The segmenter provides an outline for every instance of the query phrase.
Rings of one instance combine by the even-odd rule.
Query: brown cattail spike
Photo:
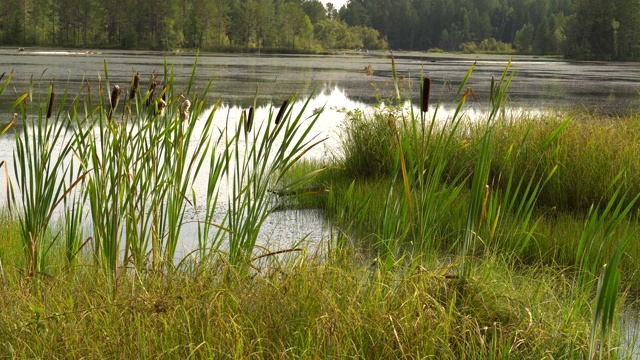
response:
[[[133,83],[131,88],[130,97],[129,95],[130,100],[136,99],[135,98],[138,92],[140,77],[139,78],[139,73],[136,73],[133,78]]]
[[[165,84],[163,87],[162,94],[162,98],[166,103],[167,99],[167,93],[169,88],[169,84]]]
[[[246,109],[242,109],[241,118],[242,123],[246,124],[247,116]]]
[[[156,81],[152,81],[149,88],[149,91],[146,103],[147,108],[148,107],[151,105],[151,100],[152,102],[153,95],[157,86],[157,85]]]
[[[250,106],[246,126],[247,132],[250,132],[252,128],[254,117],[254,108]]]
[[[111,95],[110,103],[111,107],[109,112],[108,119],[111,120],[113,114],[118,103],[119,98],[121,93],[121,89],[118,85],[114,85]]]
[[[431,84],[431,79],[432,78],[428,77],[423,80],[423,84],[422,99],[421,108],[422,112],[428,112],[430,96]]]
[[[159,99],[157,103],[157,113],[158,117],[163,117],[164,115],[165,110],[166,106],[166,102],[162,99]]]
[[[51,83],[50,86],[50,95],[48,104],[47,115],[47,119],[51,118],[53,110],[53,105],[55,97],[55,93],[53,89],[53,85]]]
[[[276,117],[275,122],[276,127],[281,121],[284,116],[285,111],[288,104],[288,100],[284,100],[282,104]]]

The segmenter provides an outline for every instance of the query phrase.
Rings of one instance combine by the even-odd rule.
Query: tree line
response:
[[[162,49],[191,48],[229,50],[240,49],[259,50],[280,49],[290,51],[315,51],[352,48],[417,50],[440,49],[444,51],[515,51],[520,53],[561,55],[581,59],[640,59],[640,0],[351,0],[338,10],[330,2],[326,7],[318,0],[158,0],[151,2],[144,0],[3,0],[0,4],[0,45],[23,45],[94,47],[134,49]]]
[[[387,38],[390,48],[419,50],[439,47],[445,51],[478,50],[496,51],[510,46],[519,53],[560,55],[581,59],[640,59],[640,0],[350,0],[347,5],[339,11],[339,17],[349,25],[371,26]]]
[[[258,50],[279,49],[289,51],[313,51],[356,48],[387,49],[387,43],[374,28],[362,25],[349,26],[337,16],[337,10],[332,7],[328,9],[318,0],[157,0],[152,2],[147,0],[1,0],[0,5],[0,45],[86,47],[169,50],[180,48],[235,50]]]

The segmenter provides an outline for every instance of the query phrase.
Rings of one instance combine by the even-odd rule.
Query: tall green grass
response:
[[[40,107],[33,122],[27,106],[28,93],[21,96],[14,104],[22,112],[23,132],[16,132],[15,176],[12,180],[12,199],[19,217],[28,277],[53,272],[46,268],[50,250],[58,242],[63,242],[67,269],[74,269],[81,254],[90,254],[94,264],[106,273],[113,290],[118,289],[118,277],[131,269],[137,274],[172,272],[178,264],[177,251],[187,210],[196,212],[198,232],[197,249],[192,253],[201,264],[219,256],[239,267],[249,267],[260,227],[276,205],[275,188],[291,192],[313,178],[318,170],[283,183],[283,177],[304,154],[321,141],[310,136],[317,117],[306,119],[301,116],[308,102],[299,110],[293,111],[295,96],[288,99],[275,117],[273,108],[267,119],[254,119],[253,106],[246,121],[229,121],[225,124],[213,123],[218,102],[205,117],[204,112],[211,83],[200,93],[191,92],[197,64],[196,58],[190,81],[183,90],[175,87],[172,67],[165,63],[163,77],[153,75],[146,93],[139,93],[139,74],[133,75],[129,90],[110,84],[108,66],[104,63],[104,77],[99,77],[97,91],[88,82],[70,102],[65,91],[57,106],[56,117],[50,116],[54,93],[51,86],[48,108]],[[204,178],[207,183],[204,212],[200,213],[194,183]],[[215,218],[221,191],[228,191],[227,214],[222,220]],[[63,226],[55,228],[50,223],[56,212],[60,213]]]
[[[640,191],[635,180],[640,174],[637,170],[636,144],[637,118],[631,114],[622,119],[600,119],[572,113],[512,118],[504,110],[508,87],[513,75],[508,66],[498,81],[491,78],[487,117],[474,123],[465,121],[460,115],[467,97],[474,94],[465,84],[473,69],[462,79],[457,95],[461,98],[456,112],[446,121],[438,122],[428,112],[425,99],[427,80],[421,81],[422,111],[389,106],[372,114],[356,111],[348,112],[343,138],[344,156],[326,181],[332,192],[325,205],[330,216],[364,247],[372,246],[375,256],[386,259],[383,264],[405,261],[408,257],[447,254],[443,261],[453,264],[446,275],[461,280],[457,286],[464,290],[464,283],[475,276],[474,269],[488,256],[502,254],[515,264],[545,264],[566,266],[576,296],[572,311],[591,315],[590,356],[612,357],[618,344],[615,339],[617,306],[622,298],[620,288],[625,278],[637,288],[638,284],[636,256],[639,225],[634,211]]]

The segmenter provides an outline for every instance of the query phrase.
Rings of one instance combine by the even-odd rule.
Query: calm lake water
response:
[[[391,61],[389,53],[368,54],[355,52],[329,56],[297,56],[199,54],[194,81],[195,91],[203,91],[209,80],[213,81],[208,101],[211,107],[218,98],[222,104],[216,115],[222,123],[228,117],[238,119],[242,109],[252,105],[257,90],[258,96],[257,121],[267,118],[271,106],[277,106],[292,93],[298,94],[301,102],[311,97],[307,115],[312,115],[314,109],[325,107],[315,132],[329,139],[310,156],[320,156],[338,151],[338,130],[345,115],[337,109],[371,108],[391,93]],[[589,108],[611,113],[640,110],[640,65],[636,63],[591,62],[583,63],[526,57],[425,54],[396,54],[395,59],[398,75],[404,79],[401,83],[404,93],[418,103],[419,89],[418,82],[421,72],[432,78],[432,105],[441,102],[440,115],[444,117],[455,107],[458,86],[471,66],[477,64],[467,85],[473,89],[478,101],[468,101],[464,111],[471,117],[480,119],[487,106],[491,77],[499,78],[510,60],[516,74],[509,88],[509,104],[514,108],[533,112],[551,108]],[[99,76],[104,82],[106,65],[111,86],[118,83],[126,92],[134,73],[140,73],[142,89],[146,89],[149,77],[155,72],[162,83],[165,67],[172,69],[176,90],[186,89],[196,60],[195,54],[158,54],[127,52],[71,51],[52,51],[1,49],[0,54],[0,72],[14,73],[9,86],[0,98],[0,125],[8,122],[13,112],[9,109],[17,97],[28,91],[45,105],[49,83],[53,83],[59,100],[65,87],[74,96],[87,81],[96,90]],[[14,144],[13,136],[7,134],[0,138],[0,161],[4,160],[9,174],[13,174],[11,161]],[[285,213],[269,228],[300,229],[300,211],[295,216]],[[315,220],[307,223],[309,228],[284,237],[301,237],[312,233],[313,237],[326,236],[324,222]],[[6,178],[0,175],[0,204],[6,203]],[[306,212],[301,215],[311,219],[320,219],[316,212]],[[370,76],[363,70],[369,65],[375,72]]]
[[[267,118],[271,104],[277,106],[293,92],[300,96],[300,102],[311,96],[308,115],[318,108],[325,107],[316,130],[321,135],[330,139],[311,156],[321,156],[338,151],[337,132],[344,116],[338,109],[370,108],[391,93],[391,61],[388,53],[371,54],[354,52],[330,56],[292,56],[199,54],[194,81],[195,91],[203,91],[209,80],[213,81],[208,102],[212,105],[219,97],[222,105],[216,114],[222,122],[227,116],[238,119],[242,109],[251,106],[257,90],[259,107],[256,117],[257,121]],[[479,102],[468,101],[464,109],[471,118],[481,118],[487,107],[491,77],[499,78],[510,60],[515,76],[509,88],[509,104],[514,108],[533,112],[551,108],[588,108],[610,113],[618,113],[640,109],[640,63],[591,62],[582,63],[526,57],[425,54],[396,54],[395,62],[404,93],[417,103],[419,92],[418,80],[422,71],[432,78],[432,105],[441,101],[441,116],[446,116],[456,103],[455,94],[468,69],[476,62],[475,69],[467,85],[473,88]],[[9,86],[0,98],[0,125],[8,122],[12,114],[10,107],[17,97],[29,91],[44,104],[49,84],[53,82],[59,100],[65,87],[73,96],[87,80],[96,90],[99,76],[104,81],[106,64],[111,85],[118,84],[127,91],[133,74],[140,73],[141,89],[145,89],[152,73],[158,74],[162,82],[165,66],[172,68],[177,90],[186,89],[196,58],[195,54],[170,55],[128,52],[70,51],[48,51],[4,49],[0,51],[0,72],[14,73]],[[9,174],[13,173],[11,159],[14,146],[12,135],[0,137],[0,161],[6,160]],[[0,189],[6,189],[6,178],[0,176]],[[363,70],[368,65],[375,71],[372,77]],[[5,191],[0,191],[0,205],[6,202]],[[313,230],[318,236],[323,233],[321,226]]]
[[[576,62],[520,56],[468,55],[451,56],[440,54],[396,54],[395,59],[398,75],[405,77],[406,90],[413,83],[413,97],[417,100],[418,92],[417,81],[422,71],[433,80],[432,101],[442,100],[445,105],[455,102],[454,96],[459,84],[472,64],[478,62],[469,83],[478,97],[480,108],[487,99],[492,75],[499,78],[511,58],[516,75],[509,89],[511,104],[516,107],[533,108],[559,107],[564,108],[582,107],[593,108],[608,112],[621,112],[640,109],[640,63],[588,62]],[[389,54],[346,53],[342,55],[323,56],[219,55],[200,54],[195,77],[195,85],[203,89],[209,80],[213,80],[212,98],[220,97],[224,104],[247,107],[251,104],[257,87],[261,105],[281,101],[293,92],[303,95],[314,93],[332,94],[337,89],[352,102],[374,105],[374,83],[386,95],[391,77],[391,63]],[[83,81],[97,82],[98,73],[105,78],[104,63],[107,63],[110,82],[128,88],[133,72],[139,72],[144,85],[152,72],[163,75],[165,59],[168,66],[173,66],[176,84],[184,86],[189,80],[195,59],[195,55],[171,55],[115,52],[51,51],[18,51],[0,49],[0,72],[14,72],[10,87],[0,100],[4,104],[10,103],[17,95],[27,91],[29,82],[33,78],[35,94],[46,93],[49,82],[53,81],[57,90],[68,86],[71,93],[79,90]],[[366,75],[364,68],[370,65],[375,72],[373,76]],[[3,105],[0,111],[7,111]]]

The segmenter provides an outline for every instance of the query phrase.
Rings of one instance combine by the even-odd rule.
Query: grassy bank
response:
[[[447,122],[438,122],[429,103],[430,79],[420,79],[422,102],[417,109],[388,106],[371,114],[353,110],[345,120],[342,156],[317,162],[299,161],[320,141],[310,136],[314,121],[292,111],[293,97],[271,110],[265,122],[255,122],[254,106],[223,126],[202,113],[206,94],[174,87],[170,67],[144,87],[134,73],[128,89],[109,85],[107,64],[104,79],[92,94],[88,85],[76,95],[59,94],[50,86],[48,104],[31,104],[27,92],[14,103],[25,125],[16,135],[16,167],[10,191],[12,204],[0,221],[1,284],[0,353],[16,358],[152,357],[181,358],[428,358],[621,358],[630,351],[617,315],[624,302],[633,300],[629,289],[638,289],[637,194],[636,118],[607,119],[578,113],[517,118],[505,117],[504,102],[511,75],[508,67],[501,79],[492,80],[487,119],[471,123],[464,118],[464,102],[474,94],[464,84],[474,71],[471,67],[457,93],[458,109]],[[284,205],[321,207],[334,224],[332,237],[311,254],[303,249],[258,255],[256,241],[263,221]],[[181,260],[175,254],[187,210],[197,213],[197,249]],[[205,200],[191,191],[196,181],[207,181]],[[397,103],[402,103],[395,66],[391,64]],[[70,107],[56,106],[58,96],[75,97]],[[219,201],[228,203],[223,220],[215,216]],[[85,215],[91,218],[88,229],[82,225]]]
[[[269,260],[258,265],[261,273],[249,276],[224,260],[224,256],[212,257],[205,266],[185,266],[170,274],[122,274],[118,292],[114,295],[108,290],[110,280],[88,260],[71,271],[62,271],[39,279],[25,280],[22,271],[24,263],[12,261],[20,258],[20,243],[16,241],[19,229],[9,227],[5,216],[2,236],[4,269],[3,294],[0,298],[0,351],[14,358],[118,358],[143,357],[182,358],[335,358],[423,358],[431,356],[446,359],[473,358],[564,358],[584,358],[588,352],[589,316],[588,302],[575,293],[568,278],[556,276],[564,269],[535,266],[519,270],[500,257],[489,257],[474,265],[475,276],[463,285],[450,277],[453,265],[429,257],[413,259],[386,271],[350,247],[335,248],[327,256],[297,255],[283,263]]]

